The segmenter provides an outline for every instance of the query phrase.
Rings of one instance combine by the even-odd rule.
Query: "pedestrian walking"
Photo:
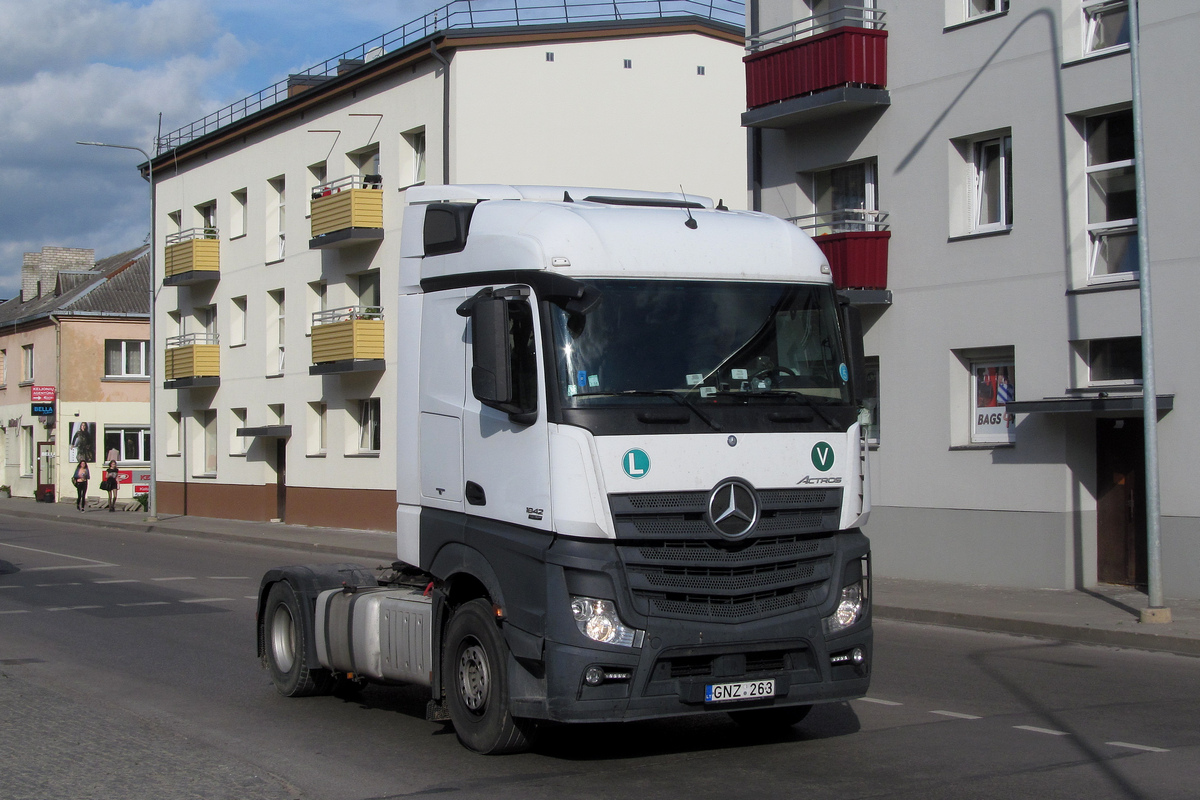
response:
[[[118,488],[119,472],[115,460],[110,460],[105,471],[105,477],[100,487],[108,493],[108,510],[111,512],[115,511],[115,505]]]
[[[90,478],[90,474],[87,462],[81,457],[74,472],[72,480],[77,491],[77,508],[81,511],[85,511],[87,489]]]

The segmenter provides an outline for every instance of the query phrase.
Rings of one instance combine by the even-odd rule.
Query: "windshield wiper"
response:
[[[816,412],[831,430],[837,429],[837,425],[826,413],[821,404],[816,403],[811,397],[805,394],[781,389],[765,389],[742,392],[724,390],[714,393],[718,396],[741,398],[762,397],[779,397],[788,399],[794,402],[800,403]]]
[[[643,396],[657,396],[668,397],[688,409],[715,431],[723,431],[723,427],[715,420],[706,414],[682,393],[674,390],[625,390],[613,392],[590,392],[580,396],[592,397],[601,396],[628,396],[632,397]]]

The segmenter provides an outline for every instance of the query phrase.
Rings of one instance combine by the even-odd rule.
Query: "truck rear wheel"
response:
[[[475,599],[459,607],[450,620],[446,634],[442,673],[450,717],[460,742],[470,749],[483,754],[503,754],[525,751],[529,746],[529,724],[513,718],[509,709],[509,694],[507,668],[507,649],[493,616],[491,606],[485,599]]]
[[[304,625],[299,600],[288,581],[279,581],[271,587],[265,607],[263,619],[266,660],[275,688],[286,697],[308,696],[328,693],[334,685],[334,678],[328,670],[312,668],[308,661],[308,637],[313,634]]]
[[[812,709],[812,705],[800,705],[775,708],[750,709],[739,711],[729,711],[729,715],[735,722],[744,727],[765,730],[777,730],[787,728],[797,724],[803,720]]]

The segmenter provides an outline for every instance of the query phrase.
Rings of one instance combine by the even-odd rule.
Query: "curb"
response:
[[[1141,632],[1119,631],[1016,619],[1010,619],[954,612],[876,605],[872,608],[874,616],[881,619],[1047,638],[1081,644],[1120,647],[1200,657],[1200,640]]]

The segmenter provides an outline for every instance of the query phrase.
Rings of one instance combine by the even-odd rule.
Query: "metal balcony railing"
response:
[[[883,30],[886,26],[885,20],[886,12],[880,9],[852,6],[845,6],[826,13],[805,18],[747,36],[746,50],[750,53],[756,53],[775,46],[788,43],[843,27],[854,27],[872,30]]]
[[[348,306],[339,308],[313,312],[312,317],[312,327],[350,320],[383,320],[383,308],[378,306]]]
[[[219,230],[215,227],[196,227],[184,230],[166,236],[165,245],[171,245],[197,239],[205,239],[214,240],[219,238]]]
[[[351,175],[321,184],[313,188],[311,196],[315,200],[351,189],[363,188],[368,189],[382,189],[382,176],[377,174],[369,175]]]
[[[183,347],[191,345],[219,345],[219,334],[215,333],[189,333],[176,336],[168,337],[166,339],[165,345],[167,349],[171,349]]]
[[[337,76],[422,39],[450,29],[471,29],[686,17],[697,17],[740,27],[744,27],[745,7],[739,0],[610,0],[603,2],[572,0],[508,0],[504,2],[489,0],[455,0],[339,55],[329,59],[165,135],[156,142],[156,154],[175,148],[289,98],[289,84],[317,84],[323,79]]]
[[[887,231],[891,226],[886,222],[889,213],[873,210],[851,209],[837,209],[832,211],[787,218],[788,221],[793,223],[813,236],[841,233]]]

